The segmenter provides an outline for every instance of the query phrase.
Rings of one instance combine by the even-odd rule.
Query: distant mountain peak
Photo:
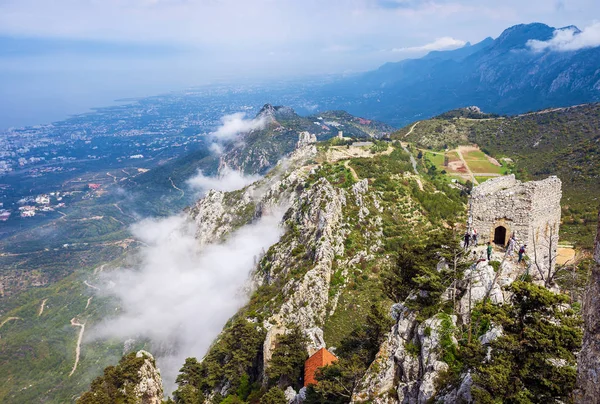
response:
[[[552,38],[555,30],[554,28],[542,23],[530,23],[528,24],[521,24],[515,25],[506,29],[502,33],[494,42],[494,48],[499,49],[512,49],[525,48],[528,41],[533,40],[546,41]]]
[[[439,59],[452,60],[459,61],[491,45],[495,41],[490,37],[488,37],[483,40],[475,44],[471,44],[471,42],[467,42],[464,46],[457,49],[446,51],[432,51],[422,58],[426,60],[429,59]]]
[[[268,118],[274,120],[278,117],[285,117],[296,116],[295,111],[291,107],[283,106],[273,106],[272,104],[266,103],[261,109],[258,113],[256,117],[259,118]]]
[[[267,103],[261,109],[258,114],[258,116],[266,114],[271,114],[275,112],[275,108],[277,108],[272,105],[273,104]]]
[[[568,25],[570,26],[567,26],[556,29],[556,31],[572,31],[576,34],[580,34],[582,32],[577,26],[573,25]]]

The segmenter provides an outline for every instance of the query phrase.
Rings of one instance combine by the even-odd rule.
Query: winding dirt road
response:
[[[14,320],[21,320],[21,318],[19,317],[9,317],[7,318],[0,323],[0,328],[9,321]]]
[[[82,324],[77,321],[76,318],[72,318],[70,322],[71,325],[75,327],[81,327],[78,338],[75,352],[76,354],[75,362],[72,370],[69,375],[69,378],[74,373],[78,365],[79,359],[80,359],[81,345],[82,340],[84,331],[85,329],[85,324]]]
[[[359,181],[359,178],[355,170],[349,165],[350,161],[351,160],[347,160],[344,162],[344,166],[349,169],[355,181]]]
[[[38,313],[38,317],[41,316],[44,310],[45,304],[48,299],[44,299],[41,303]]]
[[[97,287],[88,283],[87,281],[82,282],[87,286],[94,289],[99,290],[101,289]]]
[[[184,197],[185,196],[185,192],[181,189],[176,186],[171,177],[169,177],[169,181],[170,181],[173,188],[180,191],[182,194],[180,198]]]
[[[404,138],[408,137],[413,131],[417,125],[420,121],[417,121],[411,128],[404,136]]]

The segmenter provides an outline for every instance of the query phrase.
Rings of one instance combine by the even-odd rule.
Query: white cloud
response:
[[[420,46],[410,47],[396,48],[392,49],[392,52],[419,52],[441,50],[450,50],[459,48],[465,45],[466,41],[461,40],[450,37],[441,37],[427,44]]]
[[[179,215],[160,220],[147,219],[132,227],[133,235],[148,245],[141,250],[139,267],[135,269],[121,269],[106,275],[107,285],[113,285],[103,292],[116,297],[120,302],[119,314],[103,322],[92,330],[93,338],[145,339],[150,341],[152,351],[156,357],[168,393],[173,389],[176,376],[186,357],[202,358],[226,322],[248,300],[244,288],[260,254],[278,241],[282,231],[279,224],[283,214],[281,210],[237,231],[223,243],[200,248],[194,236],[195,228],[185,215]]]
[[[572,28],[563,29],[554,31],[553,37],[549,41],[530,40],[527,44],[532,50],[537,51],[551,50],[554,51],[573,51],[586,48],[590,48],[600,46],[600,22],[596,22],[579,32]]]
[[[558,10],[554,1],[543,0],[488,2],[469,0],[162,0],[0,0],[0,35],[50,39],[59,38],[106,41],[112,44],[121,42],[174,47],[182,53],[148,55],[146,59],[122,51],[113,60],[106,57],[88,58],[78,52],[66,59],[63,55],[46,55],[38,64],[18,57],[18,66],[10,67],[20,73],[33,69],[44,72],[54,68],[80,72],[85,65],[92,73],[70,86],[87,94],[98,94],[89,88],[91,81],[104,91],[119,92],[114,98],[144,95],[213,82],[251,78],[264,78],[363,71],[376,68],[381,64],[415,55],[402,51],[390,56],[389,49],[432,42],[434,38],[460,38],[475,43],[489,36],[496,36],[509,26],[523,22],[540,21],[556,26],[575,24],[581,26],[589,25],[600,12],[600,3],[596,0],[564,0],[564,9]],[[30,84],[37,99],[50,81],[40,74],[40,85]],[[54,91],[60,96],[66,86],[61,82]],[[3,62],[0,57],[0,76],[11,78],[2,71]],[[15,97],[6,95],[8,109]],[[8,78],[0,87],[14,86]],[[71,73],[68,77],[68,84],[78,76]],[[20,52],[9,57],[16,59]]]
[[[245,175],[239,171],[235,171],[228,167],[226,167],[220,171],[220,175],[216,177],[205,176],[200,170],[197,175],[187,180],[187,184],[195,191],[203,192],[212,189],[220,191],[231,191],[242,188],[262,178],[260,175]]]
[[[214,138],[220,141],[226,141],[234,139],[238,134],[251,131],[252,130],[264,128],[267,123],[265,117],[250,119],[245,119],[245,113],[240,112],[238,113],[226,115],[221,118],[222,124],[217,130],[211,133]]]

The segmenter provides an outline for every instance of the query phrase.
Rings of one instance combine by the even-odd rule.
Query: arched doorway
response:
[[[504,226],[499,226],[495,228],[493,242],[496,244],[504,246],[506,242],[506,238],[507,230]]]

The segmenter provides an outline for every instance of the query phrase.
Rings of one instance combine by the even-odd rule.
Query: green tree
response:
[[[178,384],[178,388],[174,393],[174,399],[176,403],[200,403],[204,400],[204,396],[198,389],[202,376],[202,369],[201,365],[196,358],[187,358],[176,379],[176,383]]]
[[[436,304],[444,290],[458,274],[454,274],[454,269],[437,270],[438,263],[444,258],[448,263],[452,263],[453,259],[452,253],[453,249],[448,246],[455,244],[455,239],[450,231],[431,236],[425,244],[413,246],[407,245],[399,250],[396,265],[383,273],[382,286],[384,293],[393,301],[403,301],[414,291],[421,291],[415,300],[407,303],[412,305],[414,309],[419,309]]]
[[[484,307],[482,313],[493,313],[493,322],[502,326],[505,334],[491,344],[492,351],[490,360],[480,364],[475,370],[473,394],[477,402],[488,403],[502,402],[513,403],[568,402],[576,381],[576,361],[575,352],[580,349],[582,336],[581,320],[577,314],[565,304],[570,300],[567,295],[554,294],[545,288],[526,282],[517,281],[511,285],[510,290],[513,294],[512,304],[502,308]]]
[[[178,388],[174,395],[178,399],[178,403],[195,403],[187,400],[196,400],[227,384],[230,392],[236,392],[243,383],[252,383],[259,379],[260,356],[265,335],[264,330],[256,325],[242,318],[236,318],[229,327],[225,329],[202,362],[198,364],[194,359],[187,359],[177,380]],[[189,386],[194,386],[198,391],[197,395],[192,394],[194,390]]]
[[[374,304],[370,306],[370,311],[365,320],[365,324],[356,328],[349,336],[342,341],[338,351],[338,355],[343,358],[349,359],[355,356],[358,361],[363,364],[365,368],[372,362],[385,338],[390,331],[393,321],[385,310],[379,304]]]
[[[76,402],[80,404],[101,404],[133,402],[135,396],[132,388],[140,383],[141,377],[138,372],[148,357],[143,356],[137,357],[135,351],[122,357],[117,366],[109,366],[104,369],[103,375],[98,377],[92,381],[89,391],[83,394]]]
[[[364,324],[358,327],[346,338],[342,341],[337,352],[339,359],[332,364],[321,368],[316,375],[317,385],[310,386],[307,392],[307,403],[346,403],[350,401],[352,393],[362,378],[368,367],[374,359],[382,343],[391,329],[392,321],[388,314],[381,306],[373,304]]]
[[[297,389],[302,387],[302,383],[304,364],[308,356],[306,349],[307,339],[303,332],[296,325],[289,333],[279,336],[273,354],[266,371],[270,384],[277,384],[281,387],[288,386],[292,386]]]
[[[349,358],[342,358],[330,365],[324,367],[317,371],[316,380],[319,382],[315,385],[310,385],[307,391],[305,404],[344,404],[350,402],[353,390],[355,389],[365,373],[366,368],[360,360],[359,355],[354,355]]]
[[[261,399],[261,404],[287,404],[287,400],[284,393],[280,388],[276,387],[272,387]]]

